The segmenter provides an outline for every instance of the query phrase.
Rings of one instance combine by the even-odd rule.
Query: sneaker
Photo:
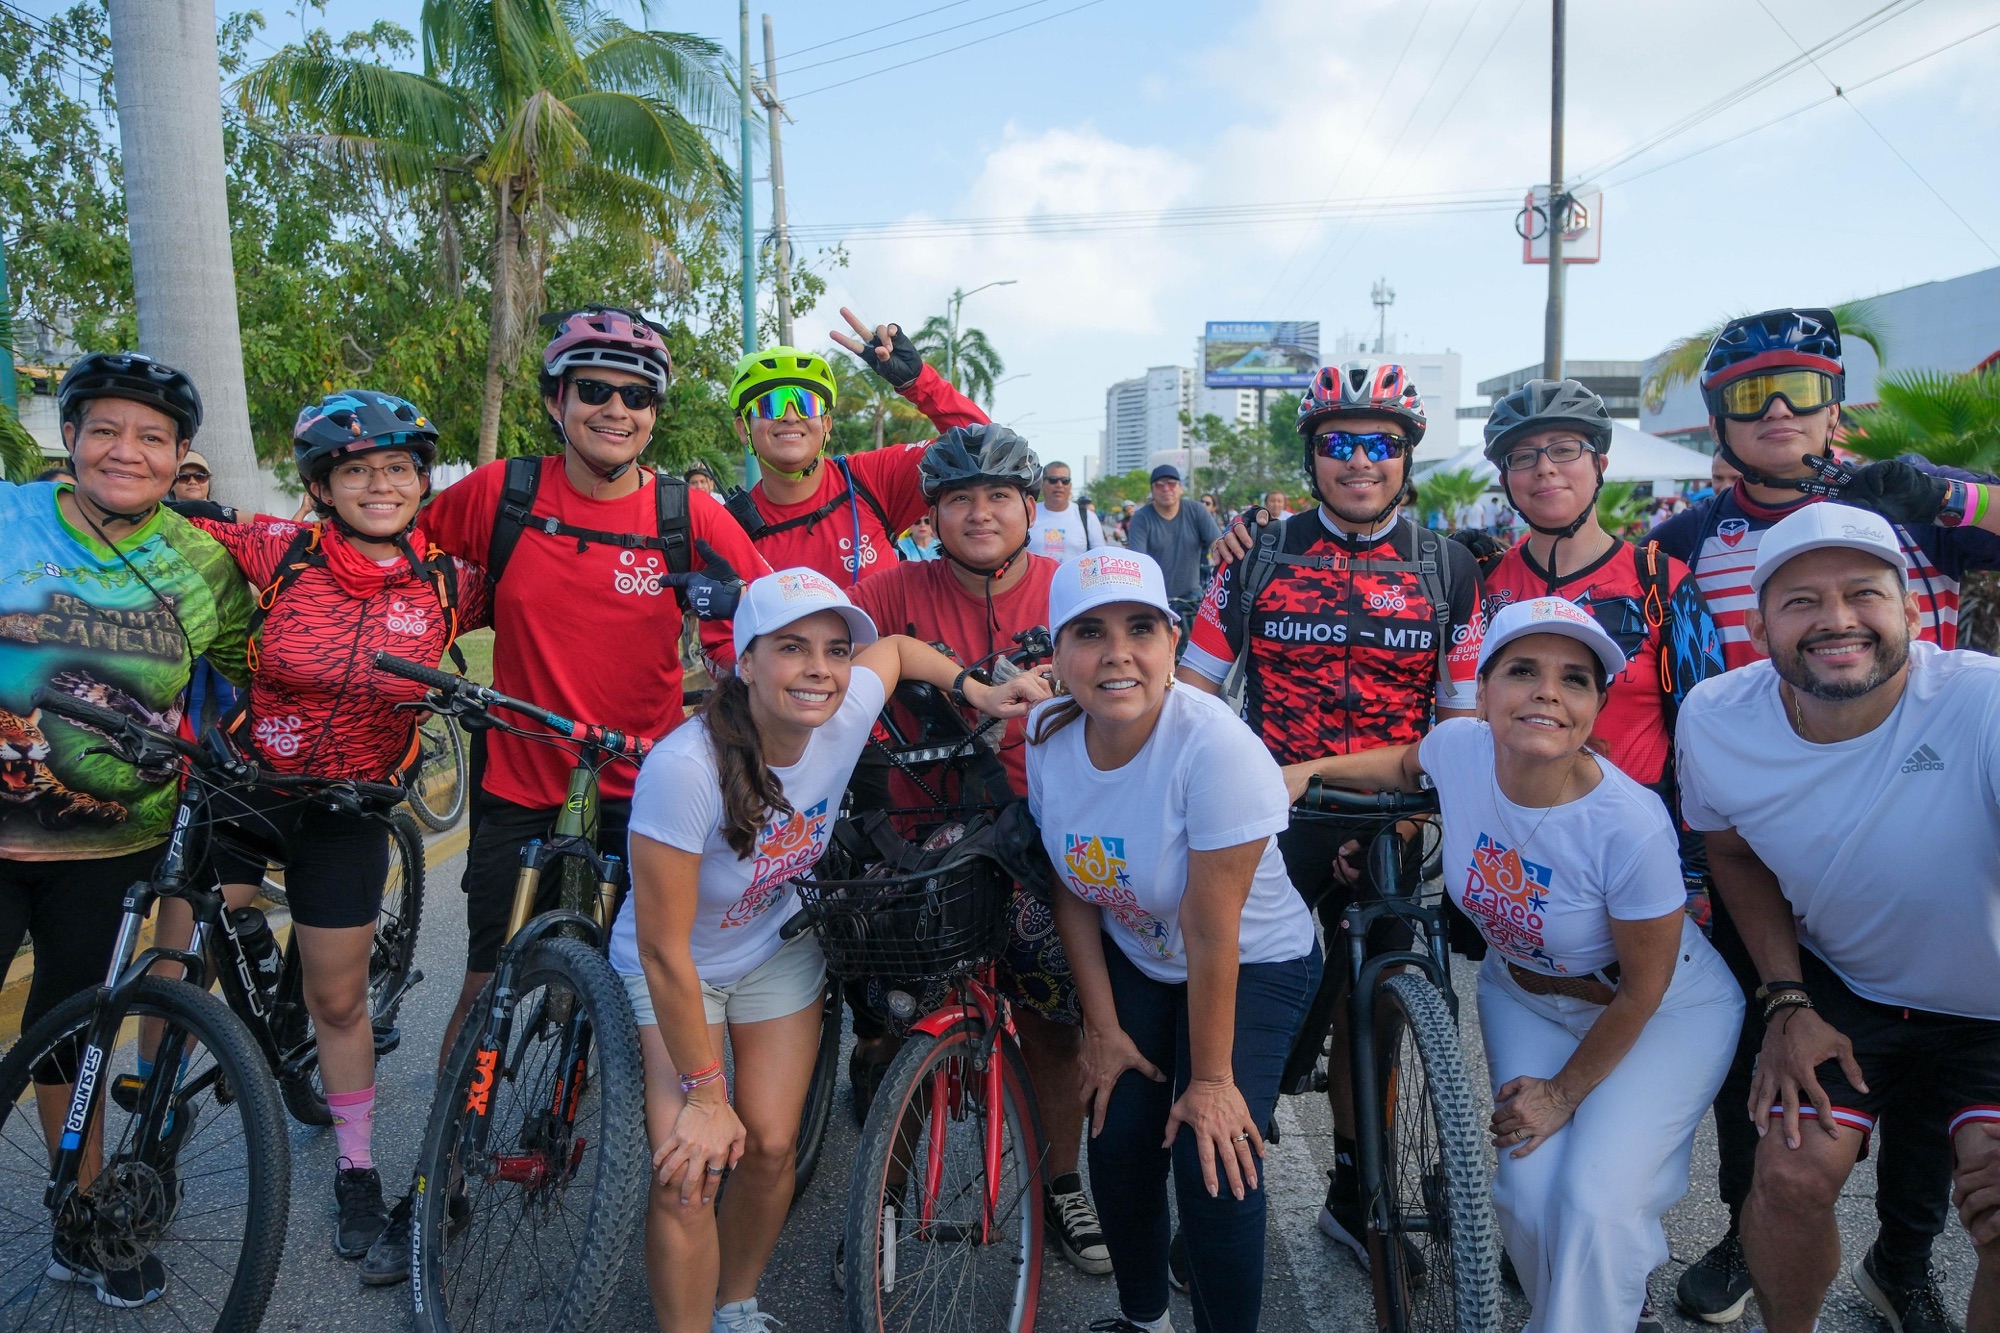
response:
[[[1096,1321],[1088,1325],[1088,1333],[1174,1333],[1169,1313],[1163,1313],[1159,1320],[1151,1323],[1141,1323],[1122,1317]]]
[[[1927,1268],[1921,1282],[1908,1286],[1897,1285],[1883,1276],[1879,1261],[1879,1244],[1874,1246],[1852,1272],[1854,1282],[1868,1301],[1883,1317],[1895,1333],[1963,1333],[1962,1327],[1950,1317],[1934,1272]]]
[[[1648,1300],[1643,1306],[1637,1324],[1636,1333],[1666,1333],[1665,1325]]]
[[[1070,1265],[1086,1275],[1103,1275],[1112,1272],[1112,1263],[1098,1218],[1075,1172],[1057,1178],[1045,1201],[1045,1223],[1061,1254]],[[1063,1190],[1062,1185],[1075,1185],[1073,1189]]]
[[[342,1259],[355,1259],[363,1257],[387,1228],[390,1214],[384,1203],[380,1175],[373,1167],[363,1169],[337,1165],[334,1190],[338,1213],[333,1243],[335,1254]]]
[[[384,1287],[398,1285],[410,1278],[410,1251],[413,1205],[412,1195],[406,1193],[390,1211],[387,1226],[369,1247],[360,1265],[360,1280],[364,1285]]]
[[[1676,1285],[1676,1303],[1683,1312],[1704,1322],[1716,1324],[1733,1323],[1742,1317],[1750,1299],[1752,1284],[1739,1235],[1732,1231],[1684,1272]]]
[[[59,1238],[53,1245],[46,1277],[58,1282],[94,1285],[96,1300],[112,1308],[133,1309],[149,1304],[163,1295],[167,1282],[165,1267],[158,1257],[148,1252],[135,1267],[117,1269],[101,1269],[78,1248],[67,1245]]]
[[[731,1303],[715,1308],[710,1333],[770,1333],[774,1329],[782,1327],[782,1322],[772,1315],[758,1309],[758,1300],[754,1297],[743,1301]]]
[[[1171,1239],[1169,1253],[1169,1284],[1175,1290],[1185,1294],[1190,1291],[1189,1262],[1184,1233],[1177,1229]]]
[[[1318,1227],[1322,1234],[1351,1251],[1364,1274],[1372,1272],[1366,1237],[1365,1212],[1359,1198],[1358,1183],[1347,1172],[1331,1171],[1329,1189],[1318,1219]],[[1401,1242],[1405,1268],[1413,1282],[1420,1284],[1426,1276],[1427,1266],[1420,1249],[1406,1237]]]

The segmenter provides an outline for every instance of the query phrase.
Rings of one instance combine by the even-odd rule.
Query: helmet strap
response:
[[[1393,497],[1386,505],[1367,518],[1359,521],[1364,532],[1372,531],[1403,504],[1412,491],[1410,468],[1415,446],[1402,454],[1404,476]],[[1307,485],[1315,500],[1330,513],[1336,512],[1320,490],[1315,465],[1315,450],[1309,437],[1305,444],[1304,468]]]
[[[780,468],[759,457],[759,464],[767,471],[785,480],[794,482],[801,481],[811,476],[818,468],[824,456],[824,448],[808,462],[805,468],[795,472]]]
[[[627,473],[636,463],[636,459],[628,460],[609,469],[600,468],[573,446],[562,423],[561,414],[565,405],[565,394],[570,382],[566,375],[559,383],[555,399],[558,411],[552,419],[556,434],[566,454],[574,457],[585,469],[604,483],[614,482]]]
[[[1771,478],[1751,467],[1740,458],[1725,440],[1723,421],[1713,417],[1712,422],[1717,441],[1717,454],[1738,471],[1745,482],[1753,485],[1782,490],[1789,489],[1806,493],[1814,478]],[[1820,449],[1820,456],[1832,458],[1830,443]]]
[[[1003,578],[1028,549],[1029,543],[1025,538],[1018,547],[997,565],[990,568],[975,565],[955,555],[940,541],[940,549],[946,558],[959,567],[974,575],[989,580],[989,594],[991,581]]]

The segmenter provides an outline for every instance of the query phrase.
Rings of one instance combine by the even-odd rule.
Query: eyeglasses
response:
[[[1728,420],[1753,421],[1765,416],[1773,399],[1783,398],[1793,414],[1811,414],[1835,402],[1833,378],[1822,372],[1806,369],[1787,369],[1748,375],[1722,386],[1716,393],[1718,415]]]
[[[391,485],[399,489],[409,488],[421,483],[422,471],[410,461],[397,460],[379,466],[357,461],[338,465],[331,472],[331,480],[335,485],[348,490],[366,490],[377,476],[385,477]]]
[[[639,411],[657,408],[663,399],[658,390],[649,385],[633,384],[614,385],[600,380],[577,377],[570,380],[578,399],[587,406],[598,406],[606,404],[615,392],[628,410]]]
[[[798,416],[804,419],[814,419],[827,415],[830,409],[825,400],[815,392],[798,385],[782,385],[752,399],[743,407],[743,416],[751,419],[778,420],[785,416],[788,409],[795,409]]]
[[[1358,448],[1370,462],[1382,463],[1400,455],[1408,448],[1408,442],[1403,436],[1384,432],[1359,433],[1340,431],[1328,431],[1315,437],[1315,450],[1319,455],[1338,462],[1346,462],[1352,459]]]
[[[182,483],[194,481],[206,482],[210,481],[210,474],[203,471],[191,471],[180,472],[176,478],[176,483]]]
[[[1068,475],[1060,476],[1045,474],[1043,479],[1045,484],[1067,486],[1072,484],[1072,478]]]
[[[1528,471],[1536,467],[1540,458],[1545,457],[1552,463],[1563,464],[1575,461],[1592,450],[1583,440],[1563,439],[1544,446],[1519,448],[1508,451],[1502,459],[1505,470],[1512,472]]]

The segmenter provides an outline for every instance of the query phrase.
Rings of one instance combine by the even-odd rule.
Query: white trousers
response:
[[[1735,1048],[1744,1003],[1740,989],[1719,956],[1691,922],[1685,924],[1675,974],[1660,1008],[1622,1061],[1586,1098],[1570,1121],[1523,1160],[1500,1149],[1493,1194],[1503,1238],[1532,1307],[1526,1333],[1623,1333],[1637,1325],[1651,1271],[1670,1257],[1661,1218],[1687,1191],[1692,1140],[1724,1077]],[[1604,1009],[1579,999],[1528,994],[1512,981],[1497,950],[1490,952],[1480,972],[1478,1006],[1493,1088],[1522,1075],[1546,1079],[1559,1072]]]

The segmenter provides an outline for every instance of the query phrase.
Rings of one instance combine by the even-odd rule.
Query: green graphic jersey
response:
[[[164,507],[116,549],[70,524],[58,508],[58,484],[16,486],[0,482],[0,858],[19,860],[93,859],[137,852],[164,840],[179,791],[175,772],[138,772],[111,756],[85,754],[101,737],[36,708],[32,698],[39,687],[64,692],[169,732],[179,730],[192,659],[203,652],[229,679],[247,681],[246,638],[253,597],[222,546]]]

